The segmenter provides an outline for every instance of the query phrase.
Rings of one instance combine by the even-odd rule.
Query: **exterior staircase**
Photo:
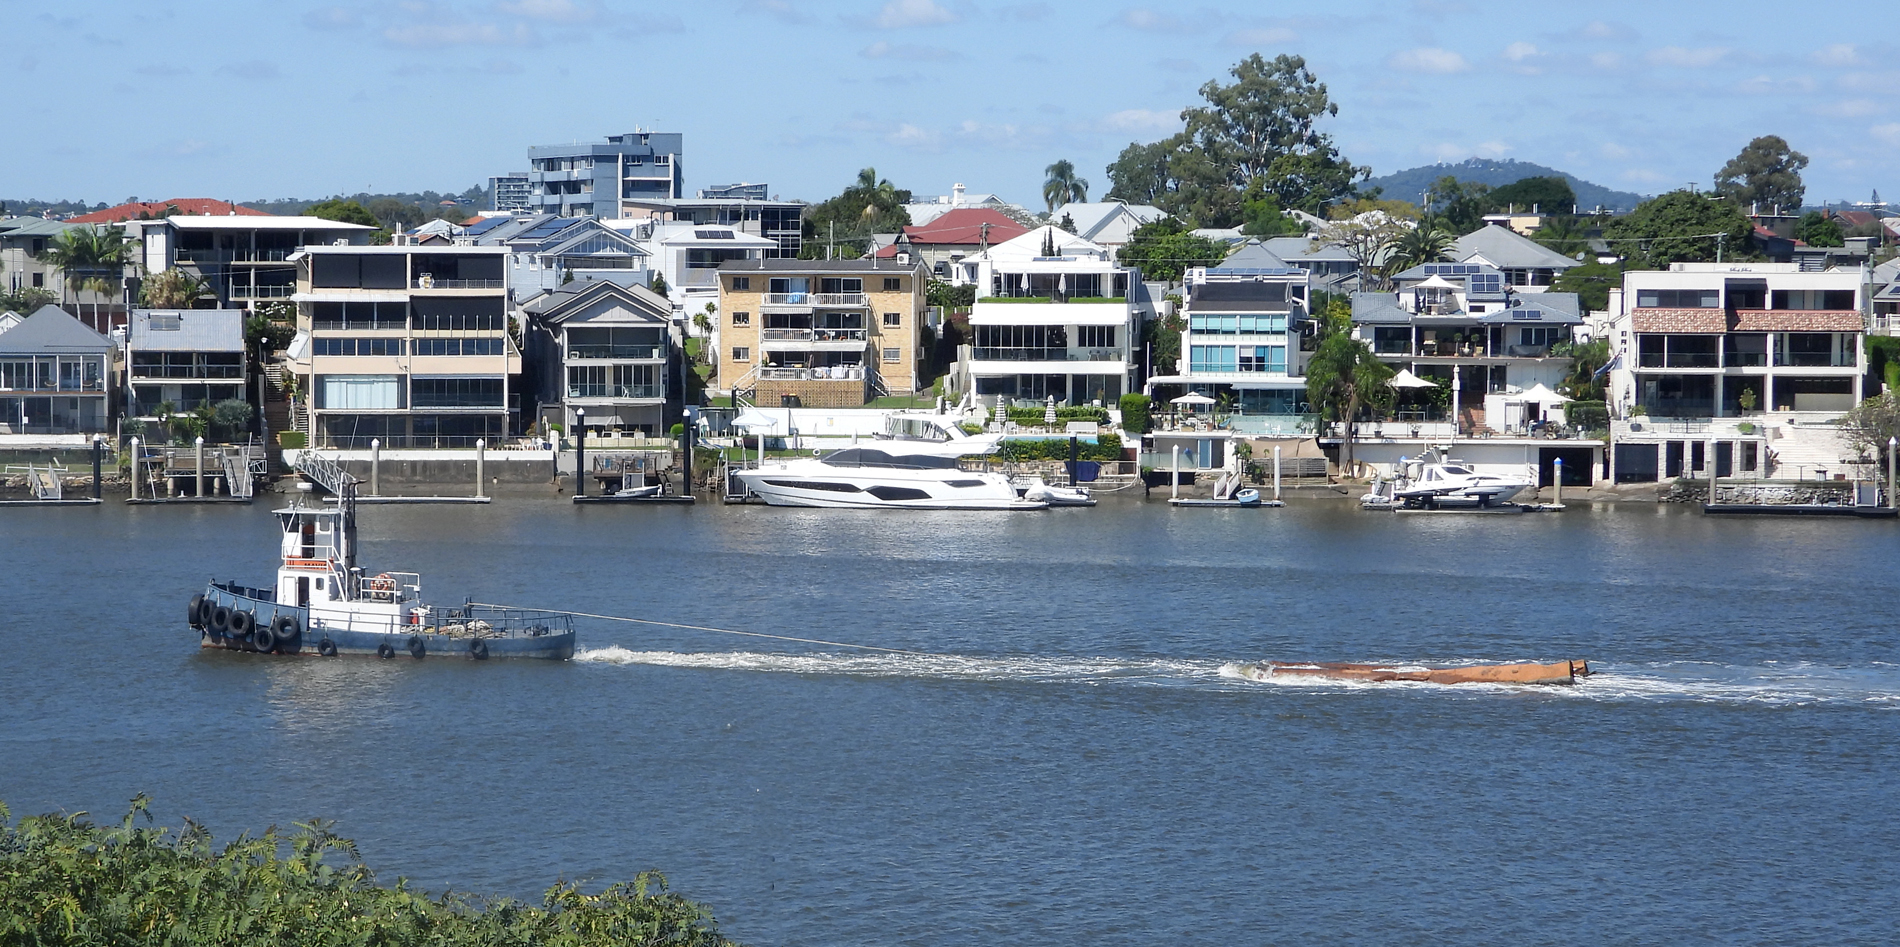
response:
[[[1473,435],[1488,429],[1486,421],[1486,410],[1481,406],[1462,405],[1459,421],[1459,429],[1461,434],[1466,433]]]

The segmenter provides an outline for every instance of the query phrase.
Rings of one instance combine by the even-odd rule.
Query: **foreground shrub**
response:
[[[726,947],[707,908],[667,891],[664,878],[652,871],[593,895],[565,882],[548,889],[539,905],[450,894],[432,898],[401,881],[380,887],[352,843],[333,834],[324,822],[301,824],[288,836],[273,829],[214,848],[209,832],[189,821],[181,831],[150,827],[147,798],[140,795],[118,827],[98,827],[78,815],[25,817],[12,825],[7,807],[0,803],[0,945],[221,945],[252,944],[371,945],[428,944],[436,947],[542,945],[677,945],[681,947]]]

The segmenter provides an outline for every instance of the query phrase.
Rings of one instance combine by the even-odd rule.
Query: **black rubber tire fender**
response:
[[[426,645],[420,635],[410,635],[406,645],[407,649],[413,658],[420,660],[426,656]]]
[[[227,632],[231,637],[243,638],[247,637],[258,631],[254,612],[232,609],[227,620]]]
[[[252,640],[253,646],[258,653],[269,653],[275,650],[278,645],[277,637],[270,628],[260,628],[255,631]]]
[[[279,614],[272,620],[270,628],[278,643],[279,652],[286,654],[300,653],[302,647],[301,642],[302,628],[297,618],[293,615]]]
[[[471,639],[468,649],[472,658],[479,661],[488,659],[489,655],[489,650],[485,641],[479,638]]]
[[[377,657],[384,659],[394,658],[395,653],[395,648],[386,640],[380,642],[377,648]]]
[[[205,624],[202,614],[205,601],[203,593],[192,595],[188,607],[188,624],[193,628],[202,630]]]
[[[208,627],[214,634],[222,636],[229,636],[229,623],[233,610],[223,605],[215,605],[212,610]]]
[[[326,636],[319,641],[317,645],[317,652],[320,656],[327,657],[334,657],[337,653],[337,646],[331,639]]]

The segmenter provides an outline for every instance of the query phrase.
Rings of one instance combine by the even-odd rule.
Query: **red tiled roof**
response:
[[[1733,331],[1752,332],[1779,331],[1808,332],[1858,332],[1864,328],[1861,314],[1854,310],[1739,310],[1732,316],[1720,309],[1639,308],[1632,310],[1632,330],[1642,333],[1693,334],[1716,334]]]
[[[162,216],[168,207],[177,207],[176,216],[273,216],[261,211],[224,201],[204,198],[184,198],[165,201],[129,203],[71,218],[70,223],[113,223],[140,218],[141,213],[153,219]]]
[[[1854,310],[1738,310],[1729,331],[1857,332],[1864,328],[1861,314]]]
[[[904,227],[904,232],[912,245],[979,245],[983,238],[983,224],[989,224],[988,243],[992,246],[1026,233],[1028,229],[1002,213],[985,208],[962,208],[944,213],[923,226]],[[884,258],[895,257],[898,248],[894,244],[879,250],[878,256]]]
[[[1727,320],[1725,312],[1719,309],[1682,308],[1637,308],[1632,310],[1632,331],[1643,333],[1673,333],[1682,334],[1705,333],[1721,333],[1727,330]]]

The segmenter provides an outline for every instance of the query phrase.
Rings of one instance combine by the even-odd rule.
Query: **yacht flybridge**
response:
[[[386,659],[403,653],[416,659],[437,654],[483,660],[492,657],[568,659],[574,654],[575,638],[570,615],[473,605],[438,607],[423,603],[420,574],[410,572],[379,572],[372,575],[357,564],[355,481],[345,475],[334,507],[306,502],[310,486],[306,483],[291,506],[274,511],[281,528],[281,561],[274,587],[260,589],[214,580],[188,603],[188,622],[199,632],[201,647],[284,655],[374,655]]]
[[[909,443],[879,442],[890,446],[893,452],[866,447],[839,449],[817,457],[771,461],[732,474],[748,493],[770,505],[843,508],[994,510],[1026,510],[1047,508],[1049,501],[1020,498],[1007,476],[996,473],[963,471],[954,456],[894,452],[910,447]]]

